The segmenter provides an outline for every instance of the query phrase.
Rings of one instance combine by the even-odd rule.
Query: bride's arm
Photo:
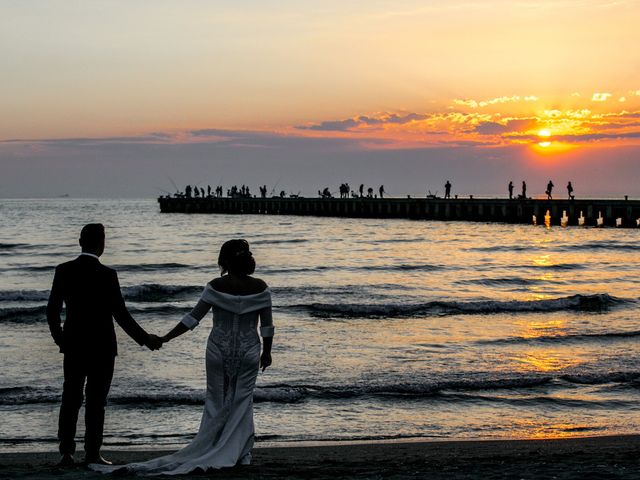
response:
[[[198,325],[200,321],[207,313],[211,309],[212,305],[205,301],[200,299],[196,305],[189,314],[185,315],[181,321],[169,332],[161,338],[164,343],[168,342],[173,339],[183,334],[189,330],[193,330]]]
[[[272,364],[271,352],[274,333],[274,329],[272,317],[272,307],[270,306],[259,311],[260,321],[260,331],[263,341],[262,348],[262,352],[260,360],[260,367],[263,371]]]
[[[166,343],[188,331],[189,329],[184,323],[180,322],[169,332],[165,335],[161,337],[162,343]]]

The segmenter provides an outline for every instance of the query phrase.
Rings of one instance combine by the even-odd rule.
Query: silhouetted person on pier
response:
[[[285,198],[286,194],[286,193],[283,189],[280,193],[280,198]]]
[[[513,199],[513,194],[514,186],[512,181],[510,181],[508,185],[509,198],[510,200]]]
[[[185,188],[185,195],[187,198],[191,198],[192,192],[192,187],[189,185],[188,184]]]
[[[567,185],[567,189],[568,195],[569,200],[573,200],[575,198],[573,194],[574,189],[573,188],[572,183],[570,180]]]
[[[552,200],[552,192],[554,185],[552,181],[550,180],[547,185],[547,189],[545,193],[547,194],[547,198],[548,200]]]
[[[210,185],[207,185],[207,196],[209,197],[211,196],[211,192],[212,190]]]
[[[447,182],[445,184],[445,194],[444,198],[446,199],[450,199],[451,197],[451,188],[452,186],[449,180],[447,180]]]
[[[359,189],[359,193],[361,198],[364,197],[364,185],[362,184],[360,184]]]
[[[266,185],[262,185],[264,186],[260,186],[260,190],[261,198],[266,198],[267,193],[267,189]]]
[[[199,191],[198,187],[194,187],[193,189],[193,193],[195,198],[199,198]]]
[[[373,198],[373,188],[371,187],[370,186],[367,190],[367,198]]]
[[[205,192],[203,187],[200,188],[201,196],[203,198],[205,198]]]
[[[522,189],[521,198],[523,199],[527,199],[527,185],[525,181],[522,181]]]
[[[384,193],[386,193],[384,189],[384,185],[381,185],[379,188],[379,196],[382,200],[384,197]]]

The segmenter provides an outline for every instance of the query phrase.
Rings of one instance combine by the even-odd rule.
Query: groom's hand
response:
[[[154,334],[149,334],[147,340],[145,344],[150,350],[157,350],[161,348],[163,343],[162,339],[158,336]]]

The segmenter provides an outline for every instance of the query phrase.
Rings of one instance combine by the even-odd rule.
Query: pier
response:
[[[602,226],[630,228],[637,228],[640,217],[640,200],[576,199],[572,200],[508,199],[460,198],[447,199],[437,198],[282,198],[218,197],[192,198],[163,196],[157,199],[162,213],[203,214],[299,215],[306,216],[360,218],[390,218],[420,220],[495,222],[519,224],[532,224],[535,215],[538,225],[545,225],[545,215],[549,212],[550,225],[561,225],[564,211],[567,217],[566,225]]]

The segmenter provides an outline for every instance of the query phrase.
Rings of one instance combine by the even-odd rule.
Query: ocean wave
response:
[[[18,307],[0,308],[0,322],[7,323],[33,323],[43,321],[46,319],[46,308],[45,304],[40,306],[24,307]]]
[[[42,322],[46,322],[46,305],[41,305],[37,306],[0,308],[0,323],[14,323],[25,324]],[[150,306],[127,306],[127,310],[133,315],[149,315],[168,316],[172,315],[178,317],[183,315],[189,312],[193,306],[183,306],[171,304],[157,304]]]
[[[316,272],[328,270],[334,270],[335,268],[331,266],[326,265],[322,266],[298,267],[269,267],[267,266],[261,267],[261,272],[272,274],[284,274],[299,273]]]
[[[493,246],[481,247],[472,247],[464,249],[465,251],[478,252],[512,252],[529,251],[534,249],[533,247],[526,245],[491,245]]]
[[[380,271],[385,272],[405,271],[403,272],[416,271],[430,272],[442,270],[446,267],[440,265],[426,264],[385,264],[381,265],[368,265],[354,266],[332,265],[323,265],[304,267],[293,267],[289,268],[273,267],[265,267],[260,270],[266,273],[275,274],[301,273],[320,272],[329,270],[333,271],[362,272]]]
[[[109,397],[109,404],[127,407],[138,407],[151,406],[158,407],[180,405],[204,405],[204,391],[181,391],[179,392],[141,393],[130,394],[112,393]],[[47,388],[21,387],[10,387],[8,388],[0,388],[0,405],[52,404],[60,402],[61,396],[61,389]],[[304,399],[306,390],[302,388],[289,386],[276,386],[274,387],[264,387],[256,388],[254,395],[254,402],[259,403],[267,402],[274,403],[294,403]]]
[[[21,249],[19,250],[36,249],[43,248],[46,246],[42,245],[37,245],[22,243],[0,243],[0,251],[3,250],[16,250]]]
[[[615,241],[588,241],[583,243],[572,245],[567,245],[562,247],[562,250],[568,251],[575,250],[611,250],[634,251],[640,250],[640,245],[636,243],[623,243]]]
[[[46,301],[49,296],[49,290],[5,290],[0,292],[0,301]]]
[[[593,295],[576,295],[554,299],[527,301],[472,301],[468,302],[450,301],[434,301],[414,304],[406,303],[362,304],[336,303],[338,304],[320,303],[285,305],[279,307],[285,310],[304,311],[315,317],[324,318],[404,318],[429,316],[518,313],[569,311],[601,312],[613,307],[634,301],[617,298],[604,293]],[[154,287],[150,285],[138,287],[126,287],[133,296],[138,295],[138,301],[146,300],[153,305],[128,305],[128,309],[131,314],[156,315],[184,315],[194,306],[190,304],[184,305],[161,302],[161,298],[173,289],[163,286]],[[44,321],[46,317],[46,305],[0,308],[0,322],[25,323]],[[173,300],[179,295],[196,298],[202,288],[193,286],[176,286],[173,290],[174,294]],[[494,342],[512,343],[520,340],[516,338],[494,340]],[[610,337],[635,335],[635,333],[618,333],[612,332]],[[543,341],[554,341],[554,338],[546,339],[539,337]],[[33,293],[33,297],[44,294]]]
[[[282,244],[305,243],[310,241],[307,239],[264,239],[262,240],[255,240],[251,241],[251,245],[261,245]]]
[[[368,398],[399,400],[439,399],[444,397],[453,400],[494,399],[537,402],[545,401],[553,402],[556,396],[547,401],[535,394],[542,391],[546,393],[553,388],[559,389],[567,385],[611,385],[636,386],[640,376],[639,372],[608,372],[599,374],[549,375],[532,376],[514,375],[509,377],[462,380],[457,379],[418,383],[358,384],[339,386],[277,384],[258,387],[254,393],[254,403],[278,403],[291,404],[309,400],[334,401]],[[147,406],[160,407],[168,407],[178,405],[202,405],[204,401],[204,391],[181,391],[124,393],[112,392],[109,398],[109,403],[123,407],[138,408]],[[60,389],[23,387],[0,388],[0,405],[14,405],[52,403],[60,402]]]
[[[625,339],[632,339],[640,337],[640,329],[633,331],[623,331],[596,333],[573,334],[561,335],[542,335],[534,337],[511,337],[499,339],[487,340],[480,340],[475,343],[480,344],[490,345],[511,344],[551,343],[567,343],[582,342]]]
[[[569,263],[561,263],[563,264],[535,265],[532,267],[537,269],[552,270],[557,270],[561,271],[570,270],[577,270],[586,268],[585,264]],[[525,268],[531,268],[531,266],[526,266]],[[524,267],[520,267],[518,268],[522,268]]]
[[[194,305],[183,306],[170,304],[159,304],[145,307],[143,306],[128,306],[127,309],[132,315],[147,315],[170,316],[180,317],[191,311]]]
[[[349,268],[351,271],[351,269],[367,271],[423,271],[428,272],[441,270],[445,267],[439,265],[427,264],[390,264],[386,265],[377,265]]]
[[[444,395],[443,400],[447,402],[457,401],[458,402],[467,402],[480,403],[480,402],[505,404],[519,407],[526,406],[533,407],[541,405],[552,408],[574,408],[597,409],[613,409],[618,408],[627,410],[631,408],[637,408],[637,400],[631,400],[603,399],[597,400],[583,399],[549,396],[513,397],[505,396],[481,395],[458,394]]]
[[[200,296],[205,285],[166,285],[154,283],[143,284],[121,287],[122,295],[128,302],[149,303],[154,303],[191,300],[196,301]],[[336,296],[359,296],[366,292],[373,294],[378,298],[386,296],[383,292],[388,289],[399,290],[410,290],[414,288],[405,285],[388,283],[371,286],[363,285],[340,285],[327,287],[315,285],[287,286],[275,286],[270,288],[274,295],[285,297],[300,297],[309,295]],[[0,290],[0,302],[47,301],[49,296],[50,290],[24,290]]]
[[[165,302],[178,299],[198,298],[204,287],[205,286],[173,285],[164,285],[152,283],[130,286],[126,286],[121,288],[122,293],[124,298],[129,301],[140,302]],[[37,301],[47,301],[49,296],[50,290],[4,290],[0,292],[0,302]]]
[[[3,269],[5,271],[17,271],[34,273],[51,272],[55,271],[55,265],[24,265],[22,266],[15,266]]]
[[[604,294],[582,295],[578,294],[570,296],[552,299],[525,301],[471,301],[467,302],[457,301],[435,301],[412,304],[336,304],[318,303],[297,305],[290,307],[308,311],[311,315],[319,317],[355,318],[368,317],[390,317],[395,318],[442,315],[471,314],[525,313],[532,312],[580,311],[599,312],[630,301]]]
[[[495,278],[478,278],[459,280],[454,282],[455,284],[462,285],[471,285],[494,286],[512,285],[519,286],[523,286],[545,284],[564,283],[555,280],[540,278],[510,277],[499,277]]]
[[[198,298],[205,286],[172,285],[150,284],[141,284],[141,285],[122,287],[122,293],[126,300],[141,302],[164,302],[181,298],[187,299],[190,298]]]
[[[186,269],[193,270],[199,270],[205,268],[212,268],[209,266],[203,266],[205,265],[197,266],[172,262],[168,262],[166,263],[152,263],[130,264],[125,264],[111,265],[110,267],[118,271],[137,272],[173,271]]]

